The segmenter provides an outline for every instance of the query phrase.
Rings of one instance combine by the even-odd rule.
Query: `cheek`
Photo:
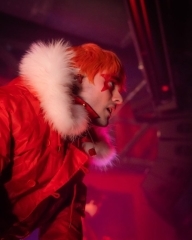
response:
[[[101,93],[99,94],[94,98],[92,100],[92,104],[93,104],[95,108],[99,110],[99,109],[103,109],[108,102],[110,98],[109,93],[108,95],[107,91],[103,92],[99,92]]]

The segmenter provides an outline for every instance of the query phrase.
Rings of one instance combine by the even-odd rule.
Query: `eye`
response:
[[[115,85],[116,84],[112,81],[109,81],[108,84],[109,89],[112,90],[114,89]]]

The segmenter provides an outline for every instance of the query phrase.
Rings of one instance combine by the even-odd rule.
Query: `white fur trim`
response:
[[[51,126],[60,133],[63,137],[67,135],[73,137],[80,134],[86,130],[88,126],[88,116],[83,106],[73,104],[73,100],[71,90],[73,85],[77,84],[74,78],[76,71],[75,69],[71,67],[71,60],[74,55],[73,51],[69,49],[70,45],[60,40],[47,44],[40,42],[32,44],[28,52],[24,56],[19,67],[19,72],[25,81],[25,83],[35,91],[36,95],[40,101],[41,106],[44,112],[44,116]]]
[[[116,153],[116,151],[113,145],[111,136],[110,136],[108,132],[108,128],[98,127],[94,127],[94,131],[96,132],[98,139],[100,139],[100,141],[95,143],[93,147],[95,148],[96,154],[95,156],[91,157],[91,163],[96,166],[99,167],[105,167],[112,166],[113,163],[117,156]]]
[[[105,167],[112,166],[115,159],[117,157],[115,149],[110,146],[109,146],[104,142],[99,142],[95,144],[95,150],[97,154],[96,156],[91,157],[91,163],[94,165],[98,167]]]

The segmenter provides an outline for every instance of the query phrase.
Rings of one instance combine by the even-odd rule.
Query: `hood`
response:
[[[88,113],[82,104],[75,104],[74,97],[72,91],[75,85],[78,86],[78,83],[75,77],[78,73],[78,69],[72,67],[72,59],[75,54],[69,43],[62,40],[58,41],[55,41],[48,43],[39,42],[32,44],[27,53],[23,57],[19,66],[19,74],[22,78],[26,86],[33,91],[34,95],[39,99],[41,107],[43,111],[45,119],[53,129],[57,131],[63,138],[68,137],[73,139],[86,131],[90,125],[90,121]],[[103,130],[98,132],[98,142],[96,142],[94,147],[96,151],[97,155],[91,158],[94,165],[101,166],[111,165],[111,162],[115,155],[115,150],[111,143],[108,133],[106,128],[102,135]]]
[[[87,129],[89,121],[88,114],[82,105],[76,105],[73,103],[72,90],[73,86],[77,84],[77,80],[74,78],[78,70],[72,67],[72,59],[75,53],[70,48],[69,44],[61,40],[46,44],[42,42],[39,42],[32,44],[29,50],[22,59],[19,68],[19,74],[24,80],[26,85],[31,88],[39,100],[44,113],[45,120],[64,137],[68,136],[73,137],[81,134]]]

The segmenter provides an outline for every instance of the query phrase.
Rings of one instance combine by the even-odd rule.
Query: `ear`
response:
[[[72,87],[72,93],[75,95],[79,95],[80,90],[81,92],[82,84],[84,76],[80,74],[76,74],[74,77],[75,83]]]
[[[84,77],[84,76],[80,74],[76,74],[78,75],[75,75],[75,80],[77,80],[77,82],[81,84]]]

